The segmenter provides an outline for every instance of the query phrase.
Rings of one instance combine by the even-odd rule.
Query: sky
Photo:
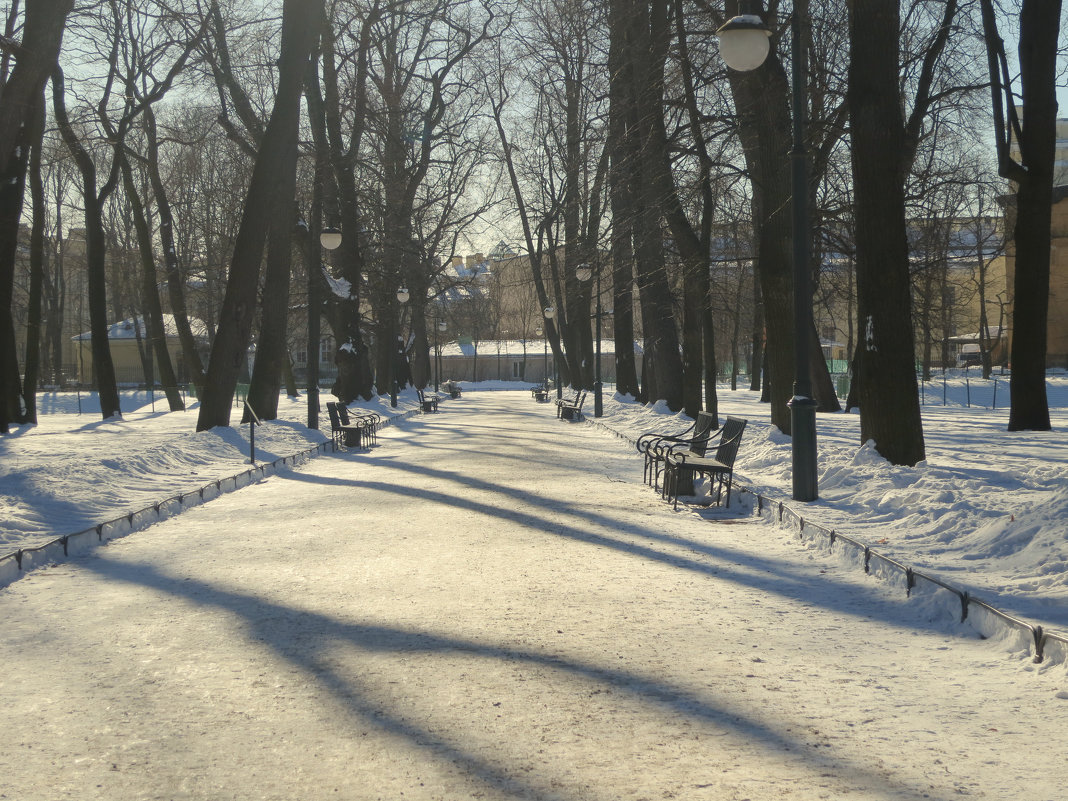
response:
[[[0,706],[0,795],[27,801],[61,799],[525,799],[601,801],[628,799],[977,799],[1060,801],[1068,680],[1063,653],[1036,664],[1019,638],[974,618],[960,624],[953,595],[927,591],[907,597],[899,584],[863,573],[855,558],[754,515],[753,495],[739,492],[727,510],[684,499],[677,512],[642,482],[634,432],[683,427],[687,421],[663,408],[609,396],[604,418],[568,424],[521,386],[481,383],[423,415],[406,394],[375,448],[325,453],[216,495],[214,481],[248,469],[247,427],[194,433],[195,411],[171,414],[127,394],[124,421],[100,422],[89,398],[54,397],[40,424],[0,439],[0,502],[6,546],[96,523],[186,490],[189,500],[161,505],[162,521],[105,526],[106,547],[72,545],[73,557],[40,567],[0,588]],[[893,468],[856,440],[856,415],[819,415],[821,501],[800,505],[804,516],[1065,630],[1066,376],[1050,377],[1056,432],[1007,435],[1004,378],[994,410],[992,384],[952,379],[925,388],[928,461],[913,468]],[[788,504],[789,446],[751,393],[722,391],[722,411],[749,419],[739,454],[738,482]],[[323,439],[304,427],[300,399],[282,402],[282,420],[256,428],[257,461],[300,452]]]

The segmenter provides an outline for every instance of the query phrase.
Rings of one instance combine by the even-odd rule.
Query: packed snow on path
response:
[[[685,506],[676,513],[641,481],[641,463],[629,443],[593,425],[568,424],[524,393],[466,391],[462,400],[445,402],[440,413],[398,419],[374,449],[321,456],[51,568],[37,570],[0,591],[3,729],[0,733],[0,797],[23,801],[169,799],[352,799],[608,801],[669,798],[761,801],[773,799],[975,799],[1059,801],[1063,798],[1063,733],[1068,725],[1065,665],[1031,663],[1012,641],[983,642],[967,627],[948,623],[936,597],[914,599],[734,508],[711,521]],[[754,407],[744,443],[767,462],[782,438],[761,428]],[[616,421],[639,410],[610,402]],[[669,415],[645,409],[653,422],[670,423]]]
[[[951,582],[1000,608],[1059,632],[1068,633],[1068,385],[1068,375],[1051,374],[1047,383],[1053,431],[1007,433],[1008,382],[1003,376],[990,381],[959,375],[925,385],[923,410],[927,460],[914,467],[893,467],[860,440],[858,414],[821,414],[817,417],[820,501],[800,506],[806,519],[860,539],[887,556]],[[76,532],[247,469],[249,432],[235,409],[232,428],[195,433],[197,405],[184,412],[168,413],[161,395],[125,393],[123,421],[101,421],[92,396],[42,395],[40,423],[0,438],[0,555]],[[749,420],[737,464],[738,481],[756,491],[789,502],[791,481],[790,439],[768,424],[768,410],[752,392],[720,386],[720,412]],[[320,432],[307,430],[305,399],[280,399],[280,419],[255,428],[258,462],[301,452],[326,438]],[[643,405],[618,396],[605,395],[605,415],[599,422],[632,442],[645,430],[683,430],[690,421],[659,404]],[[414,393],[406,392],[395,410],[383,399],[360,405],[385,416],[413,413],[417,405]],[[515,390],[515,382],[485,382],[466,386],[462,404],[474,393]],[[523,384],[512,402],[532,401]],[[329,428],[324,410],[320,425]]]

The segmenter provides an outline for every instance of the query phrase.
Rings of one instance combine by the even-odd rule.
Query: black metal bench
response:
[[[717,433],[719,441],[714,457],[696,455],[689,452],[677,452],[668,454],[666,459],[663,495],[671,498],[676,509],[681,486],[688,481],[692,493],[692,481],[698,475],[707,475],[716,485],[716,504],[729,505],[734,466],[741,438],[747,423],[744,419],[728,417]],[[722,498],[724,487],[726,488],[726,499]]]
[[[438,412],[438,399],[437,395],[428,396],[423,390],[419,389],[418,388],[417,393],[421,409],[424,413],[429,412]]]
[[[454,381],[450,380],[442,384],[442,390],[449,393],[450,398],[455,399],[461,397],[461,388],[459,384]]]
[[[637,450],[644,456],[643,479],[651,486],[658,489],[660,475],[663,470],[667,456],[672,452],[687,449],[696,455],[703,455],[710,440],[714,437],[718,427],[718,417],[708,412],[699,412],[696,419],[689,428],[677,434],[670,434],[659,432],[649,432],[641,435],[636,442]]]
[[[588,392],[583,390],[577,393],[576,397],[572,399],[565,399],[561,398],[556,401],[558,418],[568,420],[577,420],[582,419],[582,415],[581,410]]]
[[[337,402],[328,402],[326,406],[331,425],[332,439],[335,451],[340,444],[352,448],[369,447],[372,443],[377,441],[377,429],[381,419],[379,415],[371,412],[350,416],[349,411],[343,403]]]
[[[381,416],[376,413],[368,411],[362,411],[358,414],[351,414],[344,404],[338,403],[338,410],[343,424],[363,426],[363,436],[366,445],[377,444],[377,431],[381,423]]]
[[[533,398],[538,402],[548,402],[549,398],[549,388],[545,385],[536,385],[530,389]]]

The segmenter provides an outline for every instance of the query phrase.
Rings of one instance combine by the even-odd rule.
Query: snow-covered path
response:
[[[1063,734],[1068,728],[1063,670],[1044,672],[998,645],[948,631],[942,616],[927,624],[922,607],[858,572],[804,549],[775,528],[736,516],[709,522],[691,511],[674,512],[641,482],[641,461],[627,443],[595,427],[555,420],[553,409],[504,393],[476,393],[385,429],[374,451],[326,456],[205,504],[76,560],[34,572],[0,592],[0,798],[24,801],[162,799],[522,799],[613,801],[620,799],[944,799],[959,798],[1062,800]]]

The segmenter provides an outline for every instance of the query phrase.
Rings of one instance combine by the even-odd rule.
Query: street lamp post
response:
[[[440,334],[446,331],[447,327],[447,322],[443,319],[438,319],[435,326],[435,349],[436,353],[435,378],[435,394],[439,391],[440,376],[442,363],[441,362],[441,353]]]
[[[398,316],[398,330],[396,336],[395,351],[392,355],[390,366],[390,402],[391,408],[397,408],[399,388],[397,374],[397,367],[400,361],[401,345],[401,331],[403,314],[401,312]],[[403,286],[397,290],[396,297],[398,301],[402,306],[408,302],[410,294],[407,288]]]
[[[539,328],[535,330],[536,336],[543,338],[543,383],[546,388],[548,388],[548,369],[547,346],[547,338],[543,329]]]
[[[792,177],[795,372],[791,410],[793,489],[793,500],[812,501],[818,498],[817,452],[815,414],[817,404],[812,397],[808,345],[812,326],[811,287],[808,260],[808,223],[806,157],[804,141],[805,110],[804,87],[804,44],[802,24],[807,18],[808,0],[795,0],[791,23],[792,70],[791,77],[793,136],[791,155]],[[760,67],[769,52],[769,31],[759,16],[748,14],[731,18],[717,31],[722,56],[729,67],[743,72]]]
[[[589,264],[579,264],[576,269],[576,277],[583,282],[588,281],[596,274],[596,310],[594,316],[596,320],[596,339],[594,395],[594,417],[599,419],[603,414],[603,404],[601,370],[601,320],[602,316],[601,297],[601,271],[599,266],[594,270]]]
[[[308,299],[308,339],[306,352],[307,394],[307,426],[311,429],[318,429],[319,391],[320,324],[318,288],[322,262],[317,261],[309,270],[307,291]],[[342,239],[341,231],[334,227],[327,227],[320,232],[320,245],[329,252],[335,250],[340,246]]]
[[[560,386],[557,355],[554,350],[553,368],[554,366],[554,384],[556,388],[557,399],[562,399],[562,387]],[[557,312],[553,306],[548,306],[543,310],[544,317],[550,322],[554,324]],[[546,327],[546,340],[548,337],[548,327]]]

